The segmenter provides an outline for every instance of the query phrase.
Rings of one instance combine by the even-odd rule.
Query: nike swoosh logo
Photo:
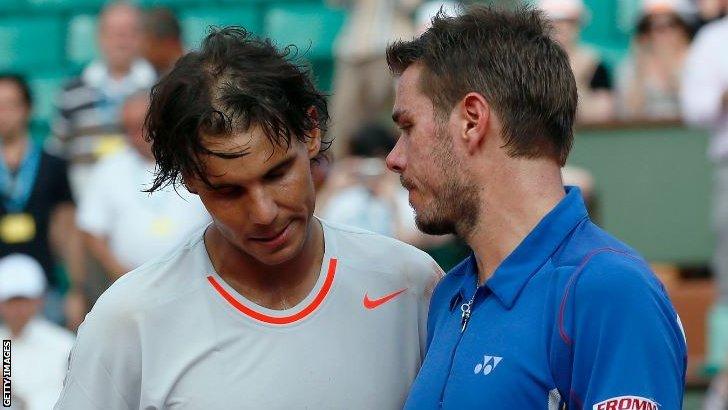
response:
[[[370,299],[366,293],[363,300],[363,304],[366,309],[374,309],[392,300],[408,289],[406,288],[399,290],[383,297],[376,299]]]

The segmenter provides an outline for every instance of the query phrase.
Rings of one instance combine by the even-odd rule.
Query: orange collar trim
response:
[[[226,290],[221,285],[213,276],[208,275],[207,279],[215,290],[230,304],[240,312],[258,321],[275,325],[287,325],[303,319],[318,309],[328,294],[332,286],[336,271],[337,263],[337,259],[331,258],[329,262],[328,271],[323,285],[311,303],[297,313],[288,316],[280,317],[273,316],[261,313],[250,308],[241,303]]]

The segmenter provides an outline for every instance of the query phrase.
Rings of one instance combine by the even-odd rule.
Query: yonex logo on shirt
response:
[[[474,372],[476,374],[482,373],[484,375],[489,375],[496,367],[500,363],[503,358],[502,357],[485,355],[484,358],[483,363],[478,363],[475,365]]]

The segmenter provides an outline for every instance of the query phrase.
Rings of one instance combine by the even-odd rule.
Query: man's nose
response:
[[[386,158],[386,162],[388,169],[397,173],[401,174],[404,170],[406,166],[406,157],[404,153],[402,138],[399,138],[395,146],[387,156]]]

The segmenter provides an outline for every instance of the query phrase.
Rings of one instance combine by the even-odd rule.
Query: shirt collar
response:
[[[588,217],[587,211],[579,189],[575,187],[566,187],[566,195],[537,225],[499,266],[485,285],[500,301],[506,309],[511,309],[515,303],[522,290],[530,279],[554,253],[570,232],[583,220]],[[473,254],[450,272],[456,275],[464,275],[460,292],[453,297],[462,299],[466,288],[472,288],[474,281],[472,277],[477,274],[477,265]]]

